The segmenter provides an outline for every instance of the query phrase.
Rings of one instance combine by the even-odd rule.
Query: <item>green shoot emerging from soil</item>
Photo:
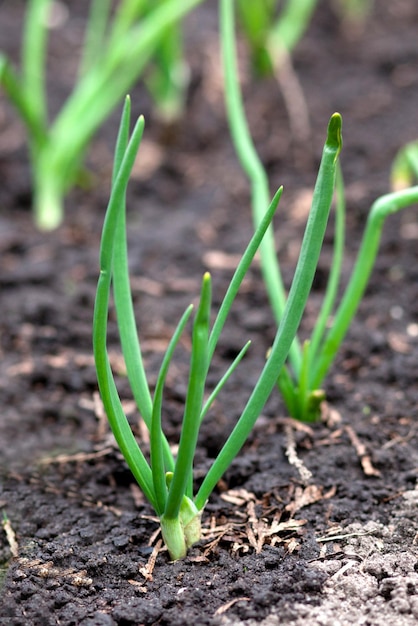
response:
[[[336,165],[335,161],[323,201],[330,203],[336,186],[336,215],[334,243],[334,258],[323,303],[310,339],[302,346],[296,337],[290,350],[287,364],[278,374],[278,385],[289,413],[299,420],[314,421],[319,417],[321,403],[325,397],[322,385],[353,319],[368,283],[377,254],[383,225],[388,216],[418,202],[418,187],[403,189],[381,197],[372,205],[355,265],[348,284],[338,305],[337,301],[344,250],[345,224],[345,212],[344,189],[341,171],[334,177]],[[254,228],[258,227],[269,196],[269,188],[267,174],[256,152],[247,123],[239,85],[234,46],[233,8],[229,0],[221,0],[221,6],[224,13],[223,56],[224,73],[226,82],[225,97],[230,128],[236,151],[242,166],[251,182]],[[260,247],[262,271],[271,305],[277,324],[281,324],[287,305],[287,296],[275,250],[274,235],[271,227],[266,234]],[[408,154],[409,162],[401,161],[409,175],[414,166],[410,163],[418,157],[413,145]],[[313,205],[317,202],[318,182],[313,197]],[[341,135],[338,140],[341,144]]]
[[[110,0],[91,0],[91,7],[77,79],[71,93],[53,121],[49,123],[45,70],[48,16],[53,0],[28,0],[25,25],[22,42],[21,71],[17,72],[5,55],[0,52],[0,84],[12,102],[26,128],[32,173],[35,220],[39,228],[48,230],[57,227],[63,219],[63,204],[65,195],[82,177],[82,165],[85,152],[93,135],[141,74],[148,67],[148,84],[165,118],[178,114],[183,99],[185,73],[178,22],[203,0],[165,0],[155,3],[138,0],[122,0],[113,14]]]
[[[272,219],[281,195],[280,188],[261,219],[232,279],[212,326],[210,322],[211,304],[211,277],[207,272],[203,277],[200,298],[192,325],[189,377],[178,452],[174,458],[163,432],[161,412],[166,375],[177,344],[193,313],[193,306],[188,307],[178,323],[163,359],[153,394],[150,389],[144,369],[132,305],[127,257],[125,205],[126,188],[144,129],[143,117],[139,119],[129,140],[130,104],[127,98],[122,117],[115,154],[114,173],[111,194],[103,228],[100,256],[100,270],[94,314],[93,343],[99,389],[109,421],[117,442],[136,480],[160,519],[162,534],[172,560],[184,557],[188,547],[200,539],[200,516],[206,502],[217,483],[245,442],[276,383],[278,371],[282,369],[298,328],[311,287],[321,248],[330,209],[337,157],[340,149],[341,121],[338,113],[331,117],[318,178],[315,199],[308,221],[294,278],[279,327],[267,361],[235,427],[208,472],[196,494],[193,490],[193,462],[200,425],[218,394],[248,348],[247,344],[205,401],[206,380],[212,357],[225,322],[241,283]],[[119,331],[128,377],[138,409],[150,433],[150,452],[148,460],[136,441],[122,407],[107,354],[107,324],[110,294],[112,287]]]

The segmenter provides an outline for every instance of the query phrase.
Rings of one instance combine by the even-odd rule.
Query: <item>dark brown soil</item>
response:
[[[9,520],[0,536],[0,561],[3,571],[0,623],[5,626],[50,626],[228,625],[414,625],[418,619],[417,510],[418,282],[416,209],[410,209],[388,221],[371,284],[326,384],[328,402],[322,423],[308,427],[290,422],[278,394],[273,394],[250,439],[209,501],[203,517],[204,539],[185,560],[172,564],[158,547],[157,524],[114,444],[99,405],[91,346],[91,327],[101,226],[106,205],[118,112],[95,140],[89,157],[92,173],[90,189],[74,191],[68,200],[65,223],[54,233],[37,233],[30,212],[30,185],[23,130],[3,94],[0,98],[0,174],[1,330],[0,397],[1,477],[0,508]],[[291,280],[329,115],[338,109],[344,117],[343,167],[347,185],[348,213],[346,280],[355,256],[371,201],[389,190],[390,164],[399,146],[418,136],[418,7],[415,0],[378,3],[363,29],[341,24],[331,2],[323,2],[294,56],[294,68],[303,88],[310,113],[313,141],[303,151],[291,134],[282,95],[273,79],[260,83],[245,77],[246,104],[257,145],[270,173],[272,189],[283,183],[286,189],[276,221],[278,251],[287,282]],[[236,162],[225,122],[216,30],[216,4],[210,2],[188,20],[186,32],[192,69],[192,83],[185,118],[168,133],[153,115],[149,99],[140,87],[132,91],[134,111],[146,114],[147,128],[139,166],[129,191],[129,235],[134,294],[147,371],[154,381],[166,342],[184,308],[197,297],[203,270],[212,270],[216,302],[222,297],[236,260],[252,232],[248,185]],[[232,427],[257,377],[275,331],[257,265],[248,276],[214,362],[213,383],[249,337],[254,344],[203,427],[196,462],[196,481],[201,477]],[[82,33],[84,2],[72,2],[67,22],[52,34],[50,76],[53,110],[62,101],[71,83]],[[177,442],[187,370],[187,341],[170,375],[164,410],[167,435]],[[23,1],[6,1],[0,4],[0,46],[17,60]],[[308,333],[324,288],[332,251],[332,229],[327,237],[302,333]],[[136,434],[144,436],[123,377],[120,388]],[[111,322],[109,342],[115,367],[121,367],[115,327]],[[301,468],[288,462],[293,440]],[[15,532],[18,552],[13,558],[10,530]]]

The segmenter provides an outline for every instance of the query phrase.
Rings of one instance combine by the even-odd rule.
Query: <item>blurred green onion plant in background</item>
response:
[[[47,23],[53,0],[28,0],[22,40],[21,71],[17,71],[5,55],[0,53],[0,83],[13,104],[26,128],[32,176],[34,216],[38,227],[47,230],[57,227],[62,221],[64,213],[64,197],[80,177],[84,156],[92,137],[142,73],[148,69],[147,80],[162,115],[168,119],[178,115],[183,103],[187,71],[182,56],[180,21],[203,0],[161,0],[154,2],[142,0],[121,0],[114,14],[110,12],[111,0],[91,0],[90,16],[87,22],[84,44],[77,79],[70,94],[53,121],[49,120],[46,78]]]

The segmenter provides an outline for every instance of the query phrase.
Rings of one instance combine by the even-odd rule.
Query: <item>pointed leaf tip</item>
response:
[[[336,159],[341,151],[342,145],[342,118],[340,114],[336,112],[331,117],[328,125],[327,140],[327,145],[336,151]]]

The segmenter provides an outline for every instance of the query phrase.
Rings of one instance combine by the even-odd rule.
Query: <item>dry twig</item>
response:
[[[373,466],[370,456],[367,451],[366,447],[359,439],[353,428],[349,425],[345,425],[345,429],[350,439],[351,443],[355,449],[360,461],[363,471],[366,476],[373,476],[378,477],[382,474]]]

